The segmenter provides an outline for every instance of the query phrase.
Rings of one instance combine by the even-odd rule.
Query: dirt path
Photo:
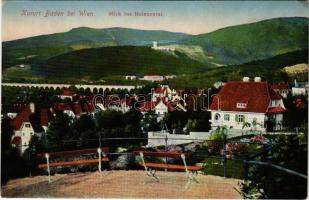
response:
[[[238,192],[239,188],[238,184],[239,180],[235,179],[225,179],[221,177],[206,175],[198,175],[199,184],[193,184],[187,190],[185,187],[186,182],[185,173],[181,172],[156,172],[161,182],[155,182],[142,171],[105,171],[100,175],[98,172],[92,173],[58,174],[52,177],[53,182],[50,185],[47,180],[47,176],[39,176],[13,180],[10,181],[3,187],[1,192],[3,197],[62,197],[93,198],[99,197],[100,198],[242,198]]]

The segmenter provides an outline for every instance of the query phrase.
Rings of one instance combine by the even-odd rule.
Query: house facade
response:
[[[155,112],[158,116],[158,121],[162,119],[163,119],[164,116],[167,112],[168,114],[168,107],[162,102],[164,101],[160,101],[155,107]]]
[[[228,128],[241,131],[251,129],[262,131],[271,130],[280,130],[283,126],[283,114],[286,110],[283,103],[282,97],[274,91],[268,83],[260,81],[260,78],[255,78],[255,81],[250,81],[247,77],[241,82],[227,82],[217,95],[213,99],[209,109],[211,113],[211,120],[210,120],[212,129],[215,129],[219,126],[227,126]]]
[[[308,87],[308,82],[297,82],[297,80],[294,80],[294,86],[292,88],[292,96],[295,96],[308,95],[308,91],[309,85]]]
[[[34,135],[38,136],[40,138],[44,135],[47,129],[49,120],[48,111],[47,109],[41,109],[40,112],[35,112],[34,108],[34,104],[31,103],[30,105],[22,109],[22,111],[16,116],[12,122],[13,124],[12,123],[14,130],[14,134],[12,137],[11,142],[12,146],[14,146],[18,148],[20,154],[22,155],[29,146],[28,146],[31,139]]]

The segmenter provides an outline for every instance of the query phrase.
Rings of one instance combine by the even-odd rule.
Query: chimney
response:
[[[254,80],[254,82],[261,82],[261,77],[255,77]]]
[[[32,101],[29,105],[30,109],[30,112],[33,113],[35,112],[35,105]]]
[[[250,80],[250,78],[248,77],[243,77],[243,82],[249,82]]]

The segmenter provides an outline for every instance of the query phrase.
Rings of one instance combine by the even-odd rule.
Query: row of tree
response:
[[[100,139],[109,138],[136,137],[141,137],[142,135],[140,124],[142,116],[139,112],[132,110],[126,113],[123,113],[119,111],[111,110],[107,110],[102,112],[98,112],[95,116],[87,115],[82,115],[76,119],[71,118],[62,112],[57,112],[54,120],[49,125],[45,136],[39,140],[37,137],[33,137],[31,144],[35,144],[36,152],[49,151],[57,151],[69,149],[74,149],[90,147],[98,147],[99,142]]]

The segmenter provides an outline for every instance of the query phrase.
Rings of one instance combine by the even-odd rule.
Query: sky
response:
[[[308,17],[308,3],[296,1],[194,1],[187,2],[169,1],[100,1],[6,1],[2,3],[2,40],[6,41],[29,37],[38,35],[69,31],[70,29],[83,26],[95,28],[123,27],[150,30],[164,30],[176,32],[182,32],[196,35],[213,31],[224,27],[241,24],[254,22],[266,19],[280,17],[293,17],[295,16]],[[155,12],[162,13],[163,16],[123,16],[124,12],[137,12]],[[64,16],[53,16],[45,17],[46,10],[51,11],[65,12]],[[22,16],[23,10],[34,13],[41,12],[39,16]],[[84,10],[93,13],[93,16],[79,16],[79,12]],[[109,16],[109,12],[119,12],[123,15],[121,16]],[[68,11],[75,11],[76,16],[66,16]]]

